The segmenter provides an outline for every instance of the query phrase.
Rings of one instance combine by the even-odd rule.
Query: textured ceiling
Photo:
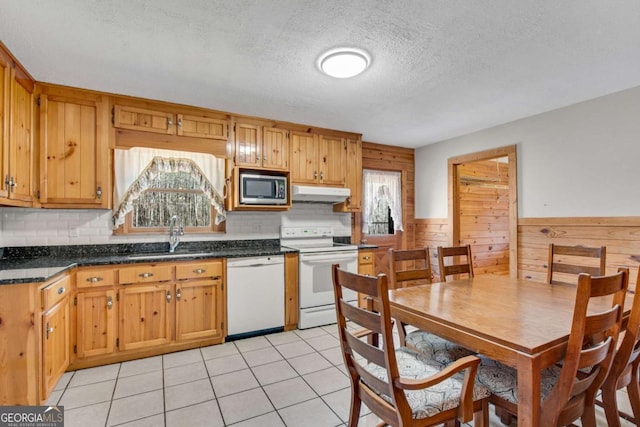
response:
[[[540,1],[396,0],[378,1],[336,0],[6,0],[0,1],[0,38],[37,80],[169,101],[256,116],[362,133],[365,140],[393,145],[417,147],[640,85],[640,2],[633,0],[544,0]],[[343,45],[364,48],[372,54],[372,66],[359,77],[343,80],[321,75],[315,61],[325,50]]]

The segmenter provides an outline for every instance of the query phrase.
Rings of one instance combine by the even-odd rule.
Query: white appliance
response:
[[[334,243],[333,238],[334,230],[330,227],[281,227],[281,245],[299,250],[299,303],[300,309],[298,325],[299,330],[329,324],[336,323],[335,301],[331,271],[332,265],[338,263],[343,270],[356,273],[358,264],[358,253],[357,246],[344,244]],[[344,297],[348,301],[357,303],[357,293],[345,289]]]
[[[228,260],[227,265],[227,332],[229,336],[239,334],[243,336],[256,335],[283,329],[284,325],[285,298],[284,291],[284,255],[273,256],[234,258]]]
[[[292,185],[292,201],[320,202],[327,203],[339,203],[344,202],[346,198],[350,197],[350,188],[344,188],[313,186]]]

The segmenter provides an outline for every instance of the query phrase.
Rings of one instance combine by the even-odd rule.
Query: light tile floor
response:
[[[346,426],[349,409],[349,382],[345,374],[335,325],[280,333],[138,360],[65,373],[47,403],[65,405],[65,427],[117,426],[138,427],[176,426],[241,427],[325,427]],[[361,413],[360,427],[375,426],[380,420],[364,407]],[[620,392],[621,407],[630,412],[626,392]],[[598,425],[607,426],[602,411],[598,409]],[[491,426],[503,426],[491,411]],[[623,421],[624,427],[634,424]]]

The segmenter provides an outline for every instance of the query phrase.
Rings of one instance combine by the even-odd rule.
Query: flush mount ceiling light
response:
[[[371,60],[370,55],[364,50],[352,48],[336,48],[325,53],[318,59],[318,66],[322,72],[332,77],[339,78],[348,78],[356,76],[366,70],[370,64]]]

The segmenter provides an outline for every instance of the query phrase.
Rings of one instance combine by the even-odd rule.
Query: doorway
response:
[[[474,270],[476,274],[508,274],[512,277],[517,277],[517,175],[516,146],[514,145],[450,158],[448,164],[449,186],[449,234],[452,246],[471,244],[474,261]]]

